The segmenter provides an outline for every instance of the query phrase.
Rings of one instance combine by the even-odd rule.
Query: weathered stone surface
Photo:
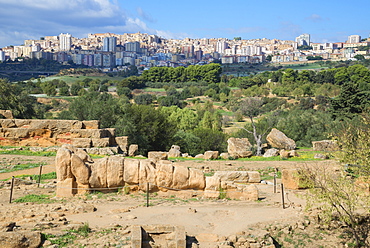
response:
[[[115,137],[115,142],[126,155],[128,151],[128,136],[121,136],[119,137]]]
[[[338,144],[335,141],[331,140],[324,140],[320,141],[313,141],[312,143],[314,152],[315,151],[337,151],[339,148]]]
[[[227,190],[226,195],[227,198],[236,199],[246,201],[254,201],[258,200],[259,196],[259,192],[257,187],[254,185],[236,185],[236,189],[234,190]]]
[[[219,177],[217,176],[213,176],[211,177],[205,177],[206,181],[206,185],[205,190],[213,191],[217,191],[218,192],[219,190],[221,185],[221,181]],[[218,193],[217,192],[217,195],[218,197]]]
[[[231,181],[241,183],[248,183],[249,181],[249,176],[248,171],[216,171],[214,175],[214,177],[216,177],[220,178],[221,181]]]
[[[242,158],[251,156],[250,153],[251,153],[250,149],[252,146],[247,138],[230,138],[227,140],[228,146],[228,153],[233,157]]]
[[[14,119],[13,115],[11,110],[0,110],[0,115],[1,115],[6,119]]]
[[[138,184],[139,182],[139,160],[137,159],[125,159],[124,162],[124,182],[130,184]]]
[[[206,151],[204,154],[204,159],[208,159],[206,160],[213,159],[217,159],[219,155],[219,152],[217,151]]]
[[[22,231],[20,232],[0,232],[0,243],[2,248],[38,248],[41,244],[42,241],[40,232],[26,232]]]
[[[263,157],[271,157],[278,156],[279,154],[279,150],[275,148],[270,148],[272,149],[268,149],[263,155]]]
[[[155,165],[151,160],[147,159],[148,160],[140,160],[139,173],[139,189],[140,189],[146,192],[147,186],[149,186],[149,191],[152,191],[157,189],[156,182],[156,172]],[[149,185],[147,184],[148,182],[149,184]]]
[[[173,179],[173,188],[178,189],[187,189],[189,185],[189,180],[188,182],[189,176],[189,172],[188,168],[181,166],[176,166],[175,164],[174,168]]]
[[[133,157],[137,154],[138,150],[138,145],[136,144],[131,144],[129,147],[128,156]]]
[[[160,160],[166,160],[168,159],[167,152],[151,151],[152,152],[148,152],[148,159],[152,160],[152,161],[156,162]]]
[[[85,185],[89,183],[90,171],[89,167],[86,166],[82,159],[78,156],[74,154],[72,154],[71,159],[71,169],[72,173],[76,179],[77,182],[81,184],[85,184]]]
[[[12,128],[16,127],[15,120],[13,119],[0,119],[1,127],[4,128]]]
[[[83,149],[76,149],[74,152],[75,154],[81,158],[83,162],[87,162],[92,163],[93,161],[89,154]]]
[[[94,161],[96,162],[91,165],[91,175],[89,181],[91,188],[106,188],[107,186],[107,167],[108,157],[106,157],[101,159]]]
[[[248,178],[249,176],[248,182],[251,183],[260,183],[261,181],[260,173],[257,171],[248,171]]]
[[[296,147],[295,141],[287,137],[284,133],[280,131],[275,128],[273,128],[266,138],[268,142],[272,147],[280,149],[290,150],[294,150]]]
[[[176,145],[172,145],[171,148],[168,153],[168,157],[181,157],[181,155],[180,146]]]
[[[189,189],[202,190],[205,188],[205,177],[202,171],[197,169],[191,168],[189,168],[189,183],[188,187]]]
[[[74,196],[77,192],[77,184],[74,178],[66,178],[65,180],[61,181],[57,181],[56,196],[59,197],[70,197]]]
[[[204,159],[204,155],[202,154],[198,154],[193,158],[200,159]]]
[[[107,173],[107,186],[110,188],[124,186],[124,159],[125,158],[116,156],[112,156],[108,158],[106,175]]]
[[[283,170],[282,171],[282,182],[285,188],[290,189],[303,189],[308,187],[309,183],[309,182],[304,176],[304,174],[302,170],[298,169],[285,169]]]
[[[82,124],[83,124],[83,128],[88,129],[99,129],[100,124],[98,120],[92,120],[90,121],[83,121]]]
[[[173,165],[170,161],[162,160],[161,160],[156,163],[156,175],[157,175],[156,179],[156,183],[161,191],[165,191],[165,192],[169,189],[165,189],[172,187],[173,179],[173,175],[174,169]]]
[[[280,158],[283,159],[287,159],[291,156],[289,156],[289,151],[284,150],[280,150],[279,154],[280,152]]]
[[[73,138],[72,140],[72,144],[77,147],[80,148],[90,148],[91,146],[91,139],[89,138]]]
[[[91,139],[92,143],[92,147],[109,147],[110,145],[110,138],[93,138]]]
[[[55,162],[57,178],[58,181],[62,181],[68,178],[72,178],[71,165],[71,155],[72,157],[71,151],[63,147],[59,149],[56,155],[56,162]]]

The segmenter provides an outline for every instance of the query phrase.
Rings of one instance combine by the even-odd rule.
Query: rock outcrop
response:
[[[281,149],[288,150],[292,150],[296,149],[296,145],[295,141],[289,138],[282,132],[274,128],[273,128],[266,138],[271,147]]]
[[[315,151],[337,151],[339,148],[338,144],[335,141],[331,140],[324,140],[320,141],[313,141],[312,143],[314,152]]]

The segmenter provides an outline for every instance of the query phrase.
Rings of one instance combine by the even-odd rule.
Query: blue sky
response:
[[[359,0],[352,2],[340,0],[312,0],[308,1],[286,0],[267,0],[263,1],[249,0],[232,0],[226,1],[212,0],[188,0],[184,1],[162,0],[143,0],[139,1],[127,0],[0,0],[0,47],[11,45],[21,45],[25,39],[38,39],[43,36],[59,35],[61,33],[70,33],[75,37],[81,38],[86,37],[88,33],[95,33],[110,32],[118,34],[140,32],[158,35],[165,38],[228,38],[241,37],[245,39],[265,38],[274,39],[293,40],[302,33],[310,33],[312,42],[345,42],[348,35],[359,34],[364,38],[369,36],[370,31],[369,14],[370,0]]]

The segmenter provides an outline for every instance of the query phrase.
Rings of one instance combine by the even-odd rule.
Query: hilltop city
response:
[[[17,46],[8,46],[0,49],[0,61],[28,58],[55,60],[62,63],[73,61],[75,64],[101,68],[108,70],[119,70],[128,65],[134,65],[139,67],[148,68],[155,66],[166,66],[171,67],[184,66],[192,64],[205,64],[217,61],[223,64],[242,63],[261,63],[267,61],[278,63],[304,62],[312,60],[351,60],[369,58],[370,38],[361,39],[361,35],[349,35],[347,41],[331,43],[312,43],[309,33],[296,37],[294,41],[273,39],[261,39],[243,40],[240,36],[233,39],[220,38],[184,39],[165,39],[158,36],[138,32],[130,34],[126,33],[121,35],[110,33],[103,33],[89,34],[87,38],[76,38],[67,33],[63,33],[58,36],[48,36],[42,37],[38,40],[25,40],[23,45]]]

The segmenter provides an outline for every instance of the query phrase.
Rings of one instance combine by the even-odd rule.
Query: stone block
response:
[[[168,158],[168,154],[167,152],[151,151],[152,152],[148,152],[148,159],[152,160],[152,161],[156,162],[160,160],[167,160]]]
[[[124,162],[124,182],[132,185],[133,184],[138,184],[139,182],[139,164],[141,162],[137,159],[125,159]]]
[[[335,151],[339,150],[339,146],[338,145],[335,141],[331,140],[323,140],[321,141],[313,141],[312,143],[314,152],[315,151]]]
[[[65,180],[57,182],[56,195],[58,197],[70,197],[74,196],[77,192],[77,184],[74,178],[66,178]]]
[[[311,181],[307,178],[306,178],[303,170],[299,169],[285,169],[283,170],[282,171],[282,182],[285,188],[290,189],[303,189],[307,188],[311,185]]]
[[[110,138],[93,138],[91,139],[92,143],[92,147],[109,147],[110,145]]]
[[[77,147],[80,148],[89,148],[91,147],[91,143],[92,143],[90,138],[73,138],[72,140],[72,144]]]
[[[131,228],[131,248],[141,248],[142,246],[142,230],[141,226],[135,225],[134,224]]]
[[[85,129],[99,129],[100,123],[98,120],[91,120],[89,121],[82,121],[82,128]]]
[[[219,155],[219,152],[217,151],[206,151],[204,154],[204,159],[208,160],[213,159],[217,159]]]
[[[138,145],[136,144],[131,144],[129,147],[128,156],[133,157],[137,154],[138,150]]]
[[[124,186],[124,179],[123,181],[124,173],[124,157],[113,156],[109,157],[107,165],[107,184],[109,188],[118,187]]]
[[[261,181],[260,173],[257,171],[248,171],[249,180],[247,181],[250,183],[260,183]]]
[[[204,190],[205,186],[205,177],[202,171],[198,169],[193,168],[189,168],[189,183],[188,187],[189,189],[200,190]]]

